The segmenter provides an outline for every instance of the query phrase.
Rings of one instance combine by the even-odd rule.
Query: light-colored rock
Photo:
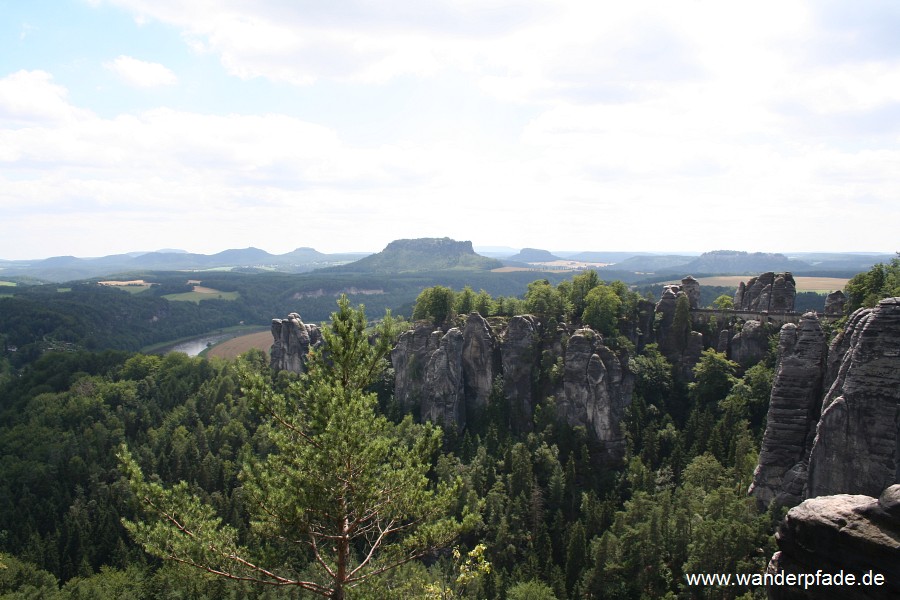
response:
[[[317,326],[304,324],[298,313],[290,313],[286,319],[272,319],[271,330],[273,337],[273,344],[270,350],[270,365],[275,370],[284,370],[302,374],[305,370],[305,361],[309,351],[321,345],[322,341],[321,332]]]
[[[451,328],[440,340],[438,348],[431,354],[426,365],[422,390],[421,419],[447,426],[454,426],[461,430],[465,427],[466,421],[463,376],[463,335],[458,328]]]
[[[558,416],[572,426],[583,425],[602,446],[604,463],[615,465],[621,464],[625,453],[625,436],[621,425],[626,407],[630,402],[633,385],[631,375],[611,350],[603,345],[601,336],[589,328],[578,330],[569,338],[565,353],[563,391],[557,399]]]
[[[494,379],[498,372],[498,345],[494,334],[488,322],[476,311],[467,316],[465,327],[463,331],[462,362],[466,402],[467,406],[478,409],[483,408],[487,403],[491,392]]]

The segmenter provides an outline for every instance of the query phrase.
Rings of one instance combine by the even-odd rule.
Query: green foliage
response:
[[[705,407],[714,405],[721,399],[725,397],[737,381],[734,375],[739,367],[736,363],[727,359],[724,353],[717,352],[712,348],[702,351],[700,359],[693,370],[695,380],[690,386],[690,391],[696,407]]]
[[[692,328],[692,323],[690,313],[690,301],[686,295],[681,295],[677,298],[675,313],[671,329],[671,336],[674,341],[675,347],[679,352],[683,352],[687,346],[690,336]]]
[[[191,492],[185,481],[169,488],[147,479],[126,449],[119,454],[133,492],[147,509],[149,521],[126,521],[129,531],[151,554],[200,568],[225,578],[297,587],[328,598],[343,598],[346,591],[449,542],[462,530],[463,524],[448,515],[455,491],[452,483],[431,484],[428,479],[429,459],[440,448],[441,431],[431,426],[414,426],[409,418],[395,426],[376,412],[377,398],[364,390],[377,378],[393,337],[391,318],[383,320],[374,346],[367,342],[365,316],[343,297],[329,327],[323,331],[327,358],[320,350],[311,355],[305,376],[288,384],[285,394],[275,391],[266,376],[248,364],[240,367],[241,390],[267,418],[266,432],[272,453],[258,458],[245,454],[242,475],[255,544],[242,544],[235,528],[224,523],[213,507]],[[466,515],[469,526],[475,517]]]
[[[524,307],[527,312],[536,316],[544,322],[552,318],[560,321],[565,320],[570,311],[570,305],[567,298],[556,288],[549,283],[548,279],[534,281],[528,285],[528,290],[525,295]]]
[[[474,308],[481,316],[486,317],[493,315],[496,311],[496,305],[490,294],[483,289],[481,289],[475,299],[475,306]]]
[[[596,271],[591,269],[574,276],[572,280],[569,296],[569,300],[572,306],[572,310],[573,314],[580,316],[584,313],[587,305],[587,297],[591,290],[603,284]]]
[[[514,584],[507,592],[507,600],[557,600],[557,597],[551,588],[545,584],[537,581],[530,581]]]
[[[712,304],[712,307],[719,310],[730,310],[734,308],[734,301],[732,296],[726,294],[722,294],[715,299]]]
[[[430,319],[437,326],[442,326],[449,322],[456,314],[456,293],[448,287],[438,285],[423,290],[417,298],[413,314],[413,319]]]
[[[875,265],[867,272],[856,275],[846,284],[845,291],[848,299],[847,304],[847,315],[862,307],[874,307],[881,298],[900,296],[900,252],[897,257],[893,259],[889,264],[879,263]]]
[[[360,600],[446,598],[583,597],[625,598],[734,597],[745,591],[686,588],[683,575],[688,569],[760,573],[771,550],[771,517],[760,516],[744,494],[755,464],[772,378],[771,365],[754,365],[739,379],[724,356],[703,354],[692,388],[674,378],[671,365],[652,343],[628,360],[636,388],[627,417],[628,467],[612,469],[597,462],[597,449],[586,429],[558,422],[555,399],[536,394],[531,431],[513,431],[502,379],[497,377],[488,405],[470,417],[466,431],[442,439],[435,428],[416,425],[398,413],[387,423],[370,394],[375,387],[389,399],[391,377],[382,373],[393,332],[388,318],[377,336],[366,330],[365,318],[343,299],[332,325],[325,328],[329,351],[315,356],[305,377],[284,373],[271,377],[262,353],[253,353],[238,365],[184,357],[86,353],[47,354],[0,385],[0,547],[7,567],[22,565],[45,598],[307,598],[313,595],[297,586],[262,586],[197,572],[196,568],[149,560],[120,523],[123,516],[149,546],[247,578],[263,578],[258,569],[329,590],[343,553],[336,539],[318,543],[320,562],[310,540],[313,518],[341,506],[333,494],[352,474],[358,493],[344,495],[354,504],[366,504],[385,486],[413,488],[395,501],[420,516],[424,526],[387,536],[359,574],[374,573],[344,594]],[[635,340],[637,296],[619,281],[605,284],[586,272],[555,287],[539,281],[540,295],[550,291],[574,307],[597,289],[611,290],[620,303],[612,331]],[[168,508],[161,521],[145,517],[113,455],[125,442],[132,455],[127,468],[143,497]],[[483,289],[473,297],[476,311],[523,314],[523,301],[512,296],[493,297]],[[442,551],[395,566],[458,529],[460,525],[479,524],[458,539],[459,552]],[[353,538],[343,548],[348,572],[365,562],[373,539]],[[542,381],[558,381],[562,364],[544,352]],[[202,548],[192,546],[165,515],[189,523]],[[303,299],[304,306],[334,305],[327,296]],[[420,277],[415,293],[434,282]],[[335,535],[322,520],[316,532]],[[464,280],[445,280],[462,291]],[[238,565],[232,553],[251,564]]]
[[[457,296],[455,309],[457,314],[463,315],[467,315],[474,310],[475,310],[476,296],[471,287],[467,285]]]
[[[618,323],[622,305],[622,301],[612,287],[599,286],[592,289],[584,299],[585,308],[581,317],[583,323],[591,327],[606,337],[615,337],[618,331]]]

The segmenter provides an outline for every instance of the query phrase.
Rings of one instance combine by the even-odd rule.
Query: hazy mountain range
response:
[[[195,271],[214,270],[304,272],[323,269],[327,272],[360,273],[393,273],[447,270],[491,270],[507,264],[540,268],[541,264],[560,260],[606,264],[600,271],[628,272],[642,275],[725,274],[755,274],[766,271],[791,271],[795,273],[834,273],[851,274],[866,270],[876,263],[889,261],[894,255],[857,253],[753,253],[725,250],[707,252],[700,255],[610,251],[550,251],[536,248],[480,247],[475,249],[470,242],[460,242],[445,238],[422,238],[414,240],[395,240],[379,253],[346,253],[326,254],[304,246],[279,256],[257,248],[230,249],[211,255],[193,253],[172,249],[149,252],[135,252],[92,258],[62,256],[36,260],[0,260],[0,279],[31,278],[55,282],[155,271]]]

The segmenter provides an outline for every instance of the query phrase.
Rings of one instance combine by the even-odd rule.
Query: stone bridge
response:
[[[706,324],[713,318],[720,320],[727,320],[738,318],[745,321],[756,320],[762,323],[770,323],[782,325],[786,323],[798,323],[804,313],[796,312],[777,312],[712,309],[695,308],[691,310],[692,319],[695,323]],[[821,322],[831,322],[842,315],[828,315],[818,312],[816,314]]]

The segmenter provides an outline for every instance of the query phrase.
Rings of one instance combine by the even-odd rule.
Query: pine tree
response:
[[[274,391],[266,375],[243,364],[240,375],[243,394],[268,417],[268,436],[274,451],[265,457],[246,457],[242,477],[252,519],[254,546],[240,543],[234,527],[227,525],[182,482],[171,488],[146,480],[126,448],[120,457],[135,494],[148,510],[147,521],[126,522],[127,529],[151,554],[193,566],[228,579],[304,589],[323,597],[342,600],[347,590],[447,544],[462,531],[465,524],[447,516],[455,490],[450,485],[433,485],[428,481],[429,459],[440,447],[441,433],[436,427],[415,425],[408,419],[396,426],[376,412],[376,395],[365,391],[380,373],[394,334],[390,315],[381,323],[374,345],[369,343],[364,312],[352,309],[344,296],[330,326],[323,330],[325,352],[318,351],[309,358],[307,373],[283,394]]]

